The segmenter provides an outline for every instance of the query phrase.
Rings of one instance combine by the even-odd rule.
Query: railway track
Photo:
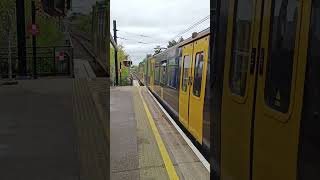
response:
[[[107,71],[105,67],[102,62],[99,61],[96,56],[91,47],[92,47],[91,43],[89,39],[83,36],[76,33],[71,32],[70,34],[74,48],[74,59],[80,59],[87,60],[92,68],[97,77],[105,77],[107,73]]]

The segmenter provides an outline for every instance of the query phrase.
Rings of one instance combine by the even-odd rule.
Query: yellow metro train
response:
[[[191,135],[195,140],[209,151],[211,174],[211,178],[215,180],[311,180],[320,179],[320,41],[320,0],[215,0],[212,4],[211,34],[208,30],[201,32],[176,46],[149,58],[144,65],[144,77],[143,81],[172,115]]]
[[[174,46],[160,53],[150,57],[147,61],[141,64],[144,66],[144,73],[141,73],[142,68],[140,68],[139,79],[143,82],[160,101],[168,111],[185,129],[194,139],[204,152],[208,152],[210,147],[210,129],[209,105],[204,103],[208,97],[206,91],[206,87],[209,83],[207,78],[207,71],[209,58],[209,46],[210,28],[198,33],[194,33],[193,36]]]

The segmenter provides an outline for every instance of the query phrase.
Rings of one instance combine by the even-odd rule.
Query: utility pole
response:
[[[33,54],[33,71],[34,79],[37,79],[37,71],[36,54],[36,32],[33,32],[32,34],[32,38]],[[31,9],[32,7],[32,29],[36,29],[37,28],[36,25],[36,11],[35,2],[36,1],[32,0]]]
[[[22,76],[26,76],[27,74],[26,52],[26,44],[25,25],[25,11],[24,0],[16,0],[16,10],[17,28],[17,43],[18,57],[19,71],[19,75]]]
[[[121,78],[122,70],[122,66],[121,61],[119,64],[120,68],[119,66],[120,71],[119,78],[119,83],[121,86]]]
[[[118,52],[115,47],[115,68],[116,72],[115,70],[116,76],[116,84],[117,86],[119,81],[118,74],[118,58],[117,54]],[[114,38],[116,45],[117,43],[117,31],[116,24],[116,20],[113,20],[113,24]]]

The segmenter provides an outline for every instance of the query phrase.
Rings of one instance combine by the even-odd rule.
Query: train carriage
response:
[[[146,84],[151,91],[172,115],[204,149],[210,149],[211,174],[213,179],[222,180],[309,180],[320,179],[320,114],[320,50],[320,0],[274,0],[270,1],[258,0],[225,0],[212,5],[216,11],[210,27],[215,27],[214,32],[206,30],[147,60],[145,79]],[[209,58],[209,49],[212,53]]]
[[[164,106],[168,111],[184,128],[193,138],[205,153],[209,153],[210,143],[210,130],[209,101],[204,100],[209,98],[209,92],[205,89],[210,83],[208,77],[209,48],[210,28],[198,33],[194,33],[193,36],[178,44],[164,51],[149,58],[146,63],[147,71],[146,69],[145,81],[147,86],[156,97]]]
[[[213,85],[214,101],[217,105],[212,108],[213,112],[212,123],[219,125],[212,128],[213,136],[211,140],[214,168],[211,166],[214,175],[213,179],[260,180],[307,180],[320,179],[320,144],[320,123],[319,119],[320,103],[319,53],[320,37],[320,0],[272,0],[268,1],[258,0],[227,0],[218,2],[216,9],[217,14],[215,38],[214,53],[212,57],[215,61],[213,68],[215,72],[214,79],[220,79]]]

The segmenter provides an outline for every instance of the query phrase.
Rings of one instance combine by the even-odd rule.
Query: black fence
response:
[[[72,46],[57,46],[53,47],[37,47],[36,60],[36,76],[73,76],[73,50]],[[0,78],[9,78],[9,52],[8,48],[0,48]],[[26,50],[27,74],[27,76],[34,76],[34,67],[33,58],[32,47],[27,47]],[[12,77],[16,77],[18,73],[18,63],[17,48],[11,48],[11,57]]]

